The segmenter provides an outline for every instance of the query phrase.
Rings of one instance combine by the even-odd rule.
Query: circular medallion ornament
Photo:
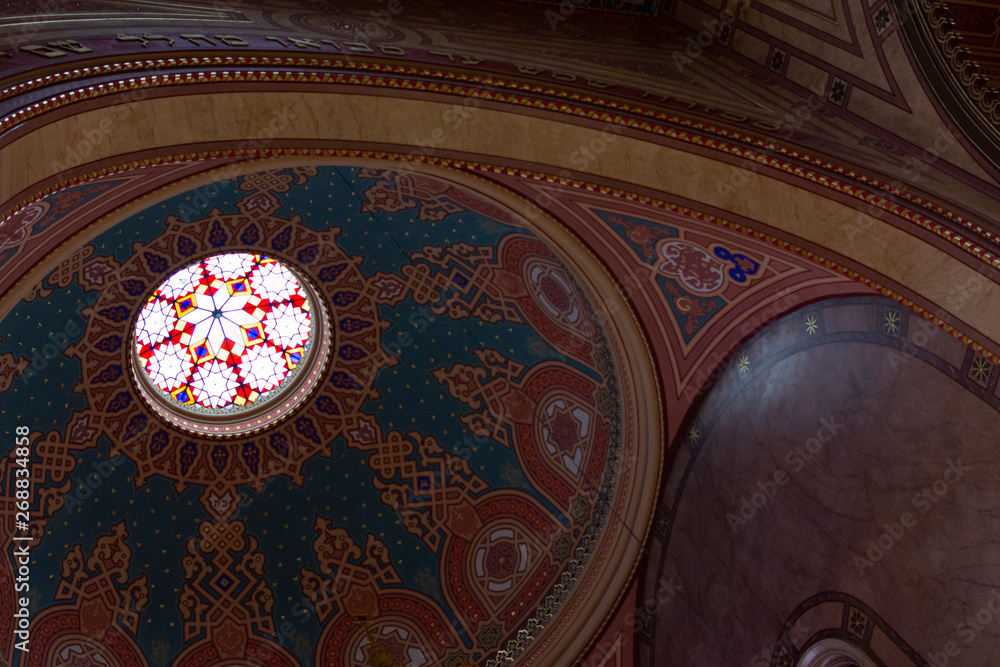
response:
[[[259,427],[282,417],[306,394],[319,374],[309,372],[310,367],[321,366],[327,348],[324,306],[306,282],[282,262],[263,254],[227,253],[208,256],[173,273],[154,290],[141,309],[133,331],[134,352],[132,360],[141,393],[158,414],[187,429],[207,433],[240,431]]]

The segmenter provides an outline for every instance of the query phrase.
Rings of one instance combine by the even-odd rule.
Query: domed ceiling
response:
[[[12,435],[0,465],[4,558],[0,560],[0,667],[327,665],[500,665],[795,664],[838,645],[894,667],[954,656],[956,628],[992,603],[991,468],[965,473],[924,516],[911,498],[947,474],[949,459],[993,461],[1000,337],[996,130],[950,113],[971,108],[962,89],[953,108],[926,63],[950,37],[919,32],[946,20],[937,8],[910,15],[899,2],[739,3],[722,11],[702,2],[590,3],[416,0],[383,4],[286,0],[218,5],[90,0],[64,6],[15,0],[0,26],[15,32],[0,54],[0,428]],[[986,664],[995,656],[981,635],[960,657]],[[909,510],[918,521],[897,541],[895,522]],[[15,647],[23,623],[30,625],[30,652]]]
[[[362,166],[306,166],[254,172],[200,185],[116,222],[84,244],[85,265],[70,276],[58,268],[4,319],[0,355],[25,360],[4,393],[3,429],[21,426],[45,434],[34,446],[47,471],[36,482],[46,517],[37,523],[32,566],[49,576],[32,580],[32,650],[25,664],[118,664],[193,665],[214,660],[261,660],[263,664],[366,665],[373,648],[360,620],[401,665],[508,664],[558,620],[567,601],[583,604],[577,588],[595,554],[605,559],[622,532],[606,530],[613,502],[629,495],[631,474],[620,475],[624,460],[635,466],[636,446],[628,442],[620,392],[634,390],[584,289],[548,245],[507,208],[445,178]],[[312,379],[243,420],[212,422],[212,410],[184,411],[190,393],[205,390],[190,378],[209,368],[232,379],[219,389],[231,403],[256,384],[264,348],[291,360],[291,342],[257,345],[245,335],[287,326],[278,318],[284,289],[292,290],[299,317],[324,321],[308,351],[287,363]],[[223,293],[241,308],[239,334],[202,334],[183,317]],[[151,383],[138,381],[155,355],[151,346],[175,347],[188,365],[157,400]],[[263,285],[277,261],[288,266],[316,298],[311,308],[292,286]],[[63,211],[45,199],[22,213],[37,231],[57,222]],[[94,196],[103,186],[94,183],[68,191],[76,203]],[[610,599],[590,601],[590,614],[607,614]],[[239,293],[252,287],[254,303]],[[220,318],[236,316],[222,304]],[[4,605],[14,604],[7,584]]]

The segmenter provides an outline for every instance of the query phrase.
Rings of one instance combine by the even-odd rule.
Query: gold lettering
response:
[[[198,40],[202,40],[206,41],[210,45],[215,46],[215,42],[209,38],[203,35],[199,34],[181,34],[180,37],[187,40],[196,45],[198,45]]]
[[[92,52],[92,49],[84,46],[79,42],[74,40],[63,40],[61,41],[49,42],[49,46],[65,50],[66,51],[81,54]]]
[[[348,47],[351,51],[365,53],[374,53],[373,49],[367,45],[363,43],[359,42],[346,42],[345,40],[344,45]]]
[[[45,45],[30,45],[20,47],[22,51],[26,51],[30,53],[48,58],[56,58],[68,55],[66,51]]]
[[[288,37],[289,41],[301,49],[312,48],[321,49],[320,43],[318,44],[309,39],[303,39],[292,37]]]
[[[249,46],[249,42],[244,39],[234,35],[216,35],[215,37],[228,46],[235,47],[245,47]]]

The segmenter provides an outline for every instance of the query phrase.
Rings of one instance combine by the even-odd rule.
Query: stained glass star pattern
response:
[[[135,332],[135,344],[139,363],[152,383],[180,405],[195,406],[221,412],[250,405],[277,389],[301,363],[311,336],[311,307],[305,291],[293,273],[279,262],[266,256],[243,253],[230,253],[209,257],[172,275],[150,296],[137,321]]]

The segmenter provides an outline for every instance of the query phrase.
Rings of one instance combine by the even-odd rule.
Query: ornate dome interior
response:
[[[85,320],[84,336],[64,350],[75,362],[29,366],[10,396],[31,403],[38,384],[59,383],[68,401],[35,414],[33,425],[47,429],[63,423],[71,438],[60,446],[63,475],[73,481],[58,502],[65,520],[48,522],[44,542],[69,554],[63,565],[101,589],[123,576],[126,591],[80,605],[83,634],[114,632],[108,613],[126,613],[139,655],[163,655],[184,663],[267,654],[257,635],[290,640],[296,659],[311,663],[337,653],[364,662],[373,649],[359,618],[407,664],[510,659],[540,633],[572,596],[575,585],[608,576],[587,561],[639,546],[618,528],[606,529],[609,511],[630,513],[634,467],[619,481],[622,460],[656,459],[634,445],[647,417],[630,404],[640,387],[616,368],[626,360],[623,340],[609,342],[600,317],[572,271],[509,208],[441,175],[359,166],[301,166],[249,172],[181,192],[114,223],[76,253],[88,257],[78,278],[62,285],[56,269],[8,316],[36,326],[15,328],[1,343],[10,358],[34,346],[39,330],[66,329]],[[93,562],[71,548],[84,524],[99,529],[98,548],[118,556]],[[35,228],[57,223],[60,206],[47,197],[21,215],[36,217]],[[35,622],[43,629],[65,626],[66,612],[55,607]],[[80,202],[107,190],[107,182],[63,191]],[[41,597],[58,600],[70,590],[53,579]],[[127,508],[108,501],[107,495],[129,497]],[[184,649],[183,639],[205,638]]]
[[[0,461],[5,555],[0,561],[0,667],[316,667],[738,665],[789,667],[847,664],[905,667],[996,662],[997,558],[995,539],[1000,342],[1000,133],[993,3],[544,0],[218,3],[10,2],[0,15],[0,416],[8,455]]]

